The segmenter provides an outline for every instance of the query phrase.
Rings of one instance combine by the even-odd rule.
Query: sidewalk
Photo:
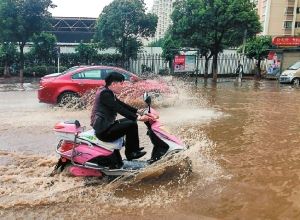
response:
[[[20,83],[20,79],[19,76],[3,77],[4,76],[0,77],[0,84],[16,84]],[[35,78],[33,77],[24,77],[24,83],[35,83],[39,82],[40,78],[36,77]]]

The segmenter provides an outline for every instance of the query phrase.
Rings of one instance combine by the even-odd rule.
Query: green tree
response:
[[[253,58],[257,60],[257,64],[256,62],[257,68],[257,77],[261,78],[261,61],[267,57],[269,53],[269,49],[273,48],[272,47],[272,38],[269,36],[258,36],[247,40],[246,44],[243,46],[239,48],[238,52],[242,53],[244,49],[244,51],[245,55],[249,58]]]
[[[4,64],[4,77],[8,77],[10,73],[9,71],[9,67],[15,62],[18,54],[17,51],[16,46],[14,43],[8,42],[9,43],[4,43],[1,45],[0,46],[0,58],[1,60]]]
[[[253,36],[261,30],[259,19],[254,4],[249,0],[179,0],[175,3],[172,15],[173,26],[171,28],[171,34],[172,38],[181,41],[182,46],[187,46],[200,49],[202,55],[204,55],[207,60],[211,57],[213,57],[213,79],[217,80],[217,62],[218,54],[227,48],[239,46],[241,44],[246,32],[246,37],[250,37]]]
[[[32,38],[33,46],[31,50],[31,51],[38,61],[42,62],[41,63],[50,65],[52,64],[52,60],[55,59],[56,55],[57,55],[55,51],[57,40],[55,36],[55,35],[49,33],[43,32],[39,34],[34,34]]]
[[[81,42],[76,48],[75,50],[80,58],[83,59],[85,64],[89,65],[96,56],[98,52],[95,44],[91,43],[85,43]]]
[[[160,39],[154,41],[148,44],[149,47],[163,47],[164,42],[164,38],[160,38]]]
[[[44,29],[48,22],[51,15],[48,11],[48,7],[54,7],[51,0],[0,0],[0,38],[2,42],[14,42],[19,45],[20,55],[20,80],[23,84],[24,60],[24,46],[35,33],[40,33]]]
[[[122,57],[123,67],[127,61],[127,64],[130,58],[136,58],[137,54],[139,50],[142,46],[141,38],[145,38],[153,36],[155,32],[157,24],[157,16],[153,14],[149,13],[145,14],[145,4],[143,0],[114,0],[113,2],[104,8],[98,19],[96,27],[96,32],[95,39],[99,44],[101,48],[116,47]]]
[[[169,64],[169,68],[171,69],[173,68],[172,65],[173,60],[176,54],[178,54],[179,51],[176,49],[179,49],[181,45],[181,43],[173,37],[172,36],[170,31],[167,31],[167,32],[164,38],[163,47],[162,45],[163,51],[162,56]]]

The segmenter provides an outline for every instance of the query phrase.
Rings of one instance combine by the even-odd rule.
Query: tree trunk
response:
[[[8,61],[5,61],[4,72],[4,76],[5,78],[9,77],[9,68],[7,62]]]
[[[208,78],[208,68],[209,58],[207,57],[205,57],[205,65],[204,74],[204,78]]]
[[[122,39],[121,54],[121,58],[122,62],[121,60],[122,64],[121,63],[123,69],[124,67],[125,69],[126,57],[126,40],[124,36]]]
[[[20,75],[20,80],[21,86],[23,85],[24,81],[24,48],[25,44],[21,43],[19,47],[20,49],[20,73],[19,71]]]
[[[259,80],[261,77],[261,59],[258,59],[257,66],[257,71],[256,75]]]
[[[218,69],[217,65],[218,57],[218,53],[214,53],[213,56],[213,62],[212,66],[213,74],[213,81],[216,82],[217,80],[217,76],[218,72],[217,69]]]

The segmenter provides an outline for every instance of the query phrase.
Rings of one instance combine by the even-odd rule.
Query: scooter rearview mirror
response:
[[[146,102],[149,107],[151,104],[151,97],[147,94],[149,93],[145,92],[143,97],[145,102],[145,104]]]

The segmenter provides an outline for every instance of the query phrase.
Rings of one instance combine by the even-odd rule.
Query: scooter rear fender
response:
[[[87,145],[85,144],[79,144],[74,148],[70,150],[63,152],[59,151],[59,149],[58,147],[57,153],[63,157],[68,158],[66,159],[72,160],[77,163],[83,164],[88,161],[94,158],[102,156],[108,156],[112,154],[113,152],[106,149],[100,147]]]

